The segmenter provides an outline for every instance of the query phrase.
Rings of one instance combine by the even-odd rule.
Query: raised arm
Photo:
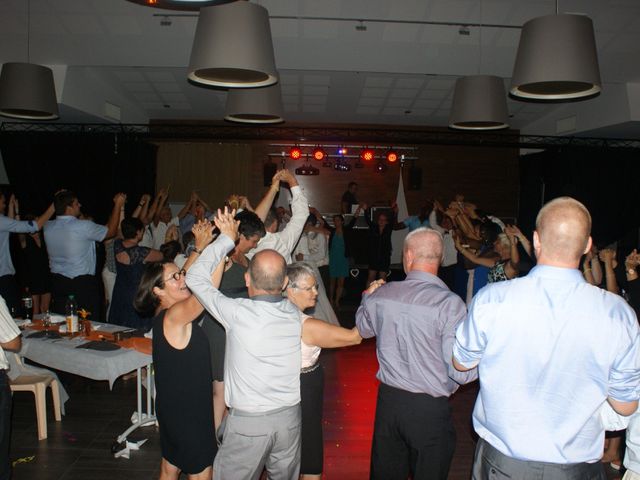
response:
[[[119,193],[115,195],[113,200],[114,204],[109,220],[107,224],[107,232],[105,236],[104,240],[107,240],[113,237],[117,234],[120,222],[120,215],[126,201],[126,195],[123,193]]]
[[[189,200],[178,213],[178,215],[177,215],[179,219],[183,219],[188,213],[190,213],[198,198],[196,193],[192,191],[192,193]]]
[[[321,320],[313,318],[308,318],[303,322],[302,333],[302,339],[305,344],[317,346],[323,348],[336,348],[360,344],[362,339],[356,327],[351,329],[347,329],[333,325]]]
[[[263,197],[253,212],[264,222],[268,213],[279,190],[280,186],[280,182],[282,177],[282,172],[285,170],[281,170],[276,172],[272,178],[272,182],[268,190]]]
[[[519,267],[520,257],[518,247],[518,238],[513,230],[509,230],[512,233],[508,233],[507,235],[510,241],[510,258],[505,267],[505,274],[509,280],[510,279],[515,278],[519,272]]]
[[[194,294],[190,298],[185,301],[175,304],[169,311],[167,319],[177,325],[181,325],[185,326],[200,314],[203,310],[203,306]],[[210,244],[213,238],[213,225],[208,221],[203,221],[195,224],[192,230],[195,238],[196,250],[193,250],[183,267],[184,270],[188,271],[198,257],[199,253]],[[224,261],[220,261],[211,275],[210,280],[212,284],[215,288],[219,288],[224,268]]]
[[[533,258],[533,255],[531,243],[529,240],[521,231],[516,225],[511,225],[507,227],[512,230],[513,233],[522,246],[529,257]]]
[[[234,220],[235,210],[229,213],[226,207],[224,213],[219,210],[215,222],[221,233],[214,242],[204,249],[200,256],[190,268],[186,278],[187,285],[206,309],[222,324],[225,329],[230,328],[229,320],[233,318],[237,305],[235,301],[224,296],[212,282],[211,277],[214,271],[224,259],[228,252],[234,248],[238,233],[238,226],[239,222]]]
[[[454,238],[456,248],[463,256],[474,264],[484,266],[490,268],[496,265],[496,258],[484,258],[478,256],[466,247],[462,245],[460,238],[457,234]]]
[[[614,270],[616,262],[616,252],[611,249],[602,249],[600,252],[599,257],[602,261],[604,265],[605,270],[606,286],[608,291],[612,293],[619,294],[620,290],[617,281]]]
[[[143,194],[141,197],[139,202],[136,208],[132,214],[132,218],[139,218],[145,226],[148,224],[147,219],[148,215],[150,199],[150,194]]]
[[[298,184],[296,177],[289,170],[282,170],[282,180],[288,183],[291,189],[292,195],[291,210],[292,208],[292,217],[282,232],[278,232],[277,234],[286,246],[288,252],[292,252],[301,234],[309,214],[309,208],[307,199]]]

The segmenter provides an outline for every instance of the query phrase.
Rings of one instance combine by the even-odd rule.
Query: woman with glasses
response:
[[[204,309],[185,284],[185,272],[212,239],[212,225],[207,220],[194,225],[195,247],[185,264],[185,269],[179,269],[174,263],[160,262],[147,265],[143,274],[135,301],[135,308],[144,314],[153,316],[153,360],[155,373],[156,399],[156,412],[159,424],[162,456],[160,480],[177,480],[182,471],[191,479],[204,480],[212,478],[212,463],[217,450],[214,433],[212,380],[210,364],[209,341],[197,323]],[[212,281],[219,286],[223,264],[214,271]],[[226,213],[221,221],[233,222],[233,217]]]
[[[323,389],[324,385],[323,372],[318,360],[322,348],[335,348],[359,344],[363,340],[356,328],[350,329],[335,326],[321,320],[303,314],[301,350],[302,359],[300,380],[302,421],[301,426],[301,479],[318,479],[322,477],[323,463],[323,445],[322,422]],[[286,291],[287,298],[303,312],[315,306],[318,295],[318,282],[313,267],[304,262],[297,262],[287,266],[287,274],[289,281]]]

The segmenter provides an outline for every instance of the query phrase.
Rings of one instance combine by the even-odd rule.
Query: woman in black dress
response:
[[[135,300],[135,306],[142,314],[155,313],[153,321],[153,360],[155,373],[156,399],[156,412],[159,424],[162,456],[160,480],[177,480],[181,472],[186,473],[189,479],[205,480],[212,479],[212,463],[217,450],[214,434],[212,381],[209,360],[209,342],[197,323],[204,309],[186,286],[184,269],[180,269],[173,263],[160,262],[146,265]],[[199,254],[213,238],[211,224],[207,221],[197,223],[193,228],[196,243],[196,247],[185,264],[186,270],[193,263]],[[223,269],[219,268],[213,274],[213,283],[218,286]]]
[[[375,219],[372,221],[370,208],[365,211],[365,218],[369,226],[368,245],[368,272],[367,287],[376,279],[386,280],[390,265],[390,259],[392,251],[392,246],[391,237],[393,230],[393,223],[390,218],[390,214],[383,211],[378,213]]]

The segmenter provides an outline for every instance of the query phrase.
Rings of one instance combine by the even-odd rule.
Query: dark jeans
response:
[[[12,315],[17,315],[23,313],[20,304],[20,297],[18,285],[14,275],[5,275],[0,277],[0,295],[5,301],[9,310]]]
[[[98,321],[102,321],[101,313],[103,302],[103,292],[100,287],[100,283],[97,277],[93,275],[83,275],[71,279],[59,274],[52,274],[52,304],[51,311],[65,315],[65,306],[69,295],[74,295],[78,309],[83,308],[91,312],[90,319]]]
[[[606,480],[607,478],[601,462],[564,464],[518,460],[503,454],[480,437],[476,448],[472,476],[472,480],[499,480],[508,479],[531,480]]]
[[[451,418],[448,397],[435,397],[422,393],[414,393],[394,388],[381,383],[378,392],[371,461],[371,479],[382,480],[406,480],[411,473],[413,480],[446,480],[455,448],[456,438],[455,430]]]
[[[7,375],[5,370],[0,370],[0,480],[9,480],[11,471],[9,457],[11,417],[12,398]]]

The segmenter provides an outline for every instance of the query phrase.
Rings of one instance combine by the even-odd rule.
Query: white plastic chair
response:
[[[61,412],[60,387],[57,378],[53,373],[49,374],[44,372],[31,374],[27,373],[21,373],[10,379],[9,383],[12,392],[19,391],[29,391],[34,394],[38,428],[38,439],[43,440],[47,438],[47,422],[46,391],[47,387],[51,387],[53,401],[55,420],[61,422]],[[7,356],[11,355],[10,364],[15,364],[19,366],[24,366],[19,355],[13,354],[6,352]]]

